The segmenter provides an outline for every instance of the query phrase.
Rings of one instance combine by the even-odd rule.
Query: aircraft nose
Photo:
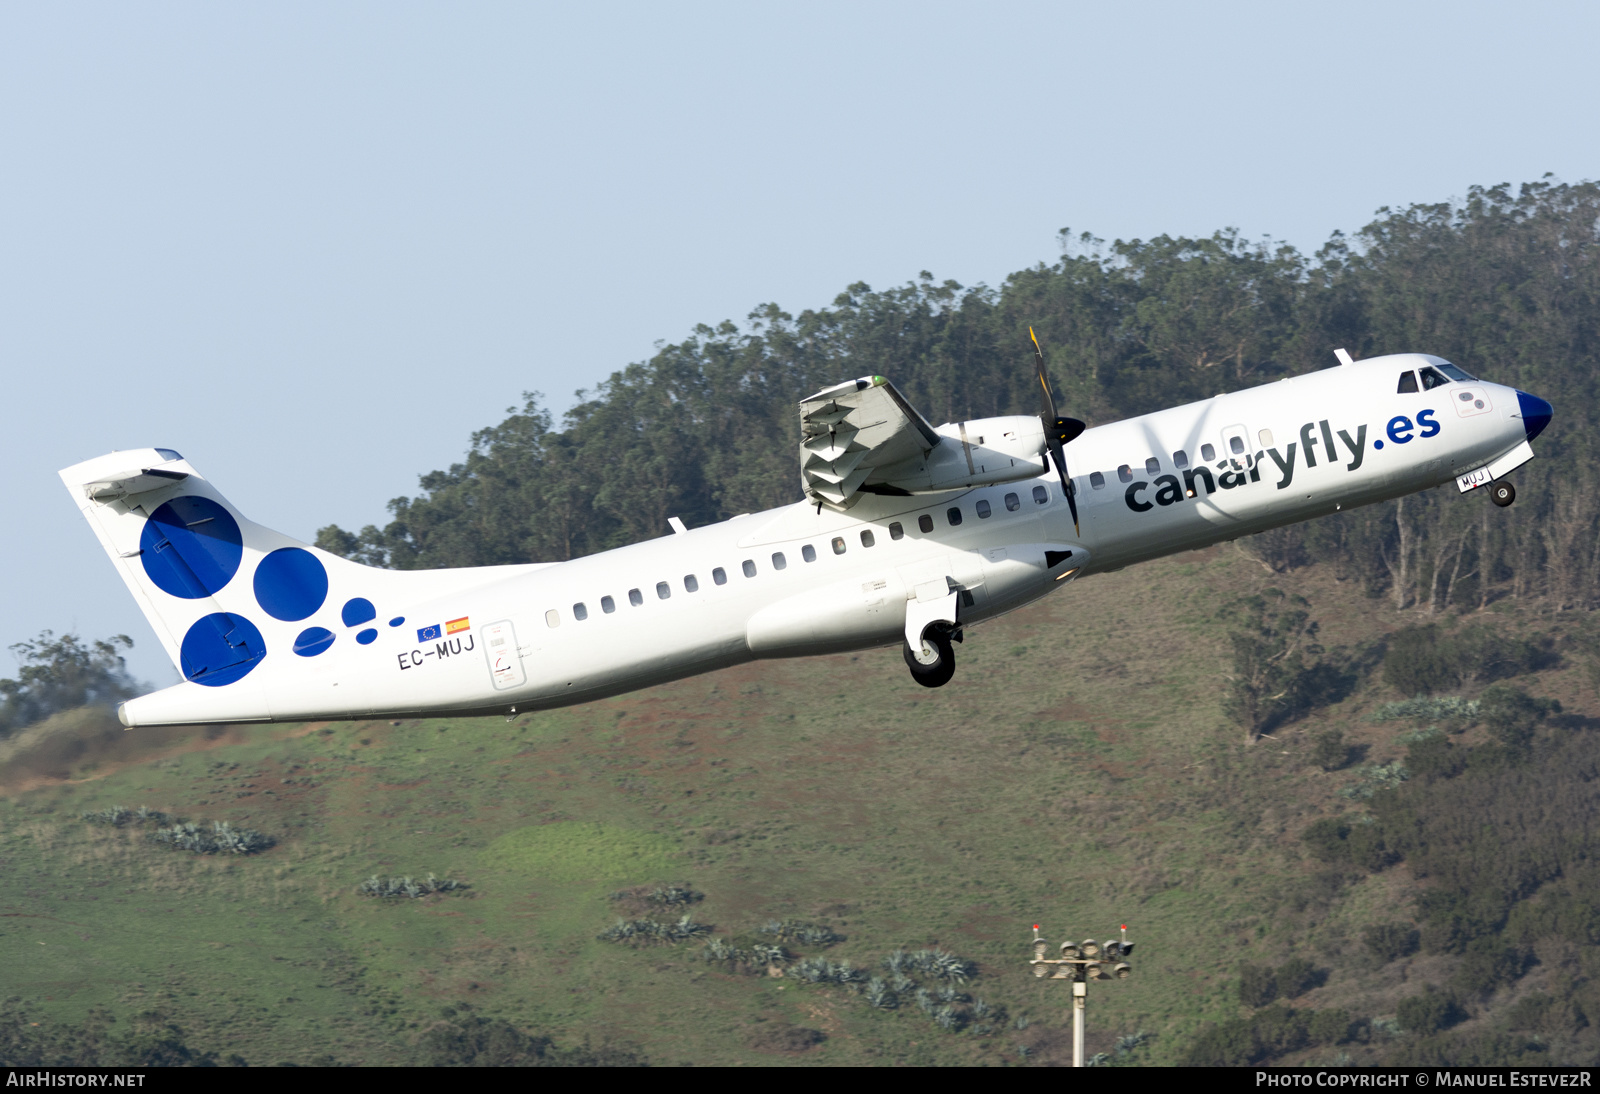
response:
[[[1548,402],[1538,397],[1519,390],[1517,393],[1520,413],[1523,420],[1527,440],[1532,441],[1547,427],[1552,418],[1553,408]]]

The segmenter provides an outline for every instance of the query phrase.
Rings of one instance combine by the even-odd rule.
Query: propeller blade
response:
[[[1075,500],[1075,491],[1067,467],[1062,444],[1051,437],[1050,442],[1050,449],[1074,523],[1075,534],[1081,534],[1078,511]]]
[[[1081,534],[1080,525],[1074,490],[1064,455],[1064,445],[1071,442],[1086,429],[1086,424],[1076,419],[1059,416],[1040,343],[1030,324],[1029,333],[1035,348],[1036,377],[1040,386],[1041,408],[1041,420],[1045,431],[1047,447],[1056,468],[1074,522],[1075,534]]]
[[[1034,344],[1036,357],[1036,377],[1040,386],[1041,404],[1041,419],[1045,422],[1047,427],[1058,418],[1055,401],[1048,375],[1042,349],[1035,333],[1030,325],[1029,330],[1030,338]]]

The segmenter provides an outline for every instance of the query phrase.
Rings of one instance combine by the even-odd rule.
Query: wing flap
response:
[[[800,403],[802,434],[802,486],[810,499],[839,510],[853,506],[876,469],[923,457],[941,442],[941,437],[884,377],[871,375],[820,391]]]

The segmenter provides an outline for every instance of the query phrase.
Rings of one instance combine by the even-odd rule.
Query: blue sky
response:
[[[1058,229],[1089,230],[1106,239],[1238,229],[1315,250],[1333,229],[1358,229],[1381,206],[1450,199],[1476,183],[1600,177],[1600,150],[1588,116],[1600,98],[1600,8],[1582,3],[1107,4],[808,3],[800,4],[9,4],[0,9],[0,441],[29,534],[0,537],[0,646],[49,629],[134,636],[133,669],[154,684],[178,678],[53,473],[116,447],[176,447],[252,518],[309,541],[321,525],[381,522],[388,498],[415,492],[417,475],[459,459],[473,430],[495,422],[524,390],[542,390],[553,407],[691,329],[775,301],[792,311],[825,304],[851,281],[886,287],[926,270],[970,284],[1056,257]]]

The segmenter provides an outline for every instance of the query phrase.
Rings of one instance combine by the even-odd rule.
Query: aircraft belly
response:
[[[752,615],[746,626],[746,644],[756,657],[777,657],[839,651],[888,644],[903,630],[908,586],[899,572],[890,567],[866,572],[824,587],[794,595],[767,606]],[[935,578],[949,572],[948,561],[928,560],[922,568]]]

